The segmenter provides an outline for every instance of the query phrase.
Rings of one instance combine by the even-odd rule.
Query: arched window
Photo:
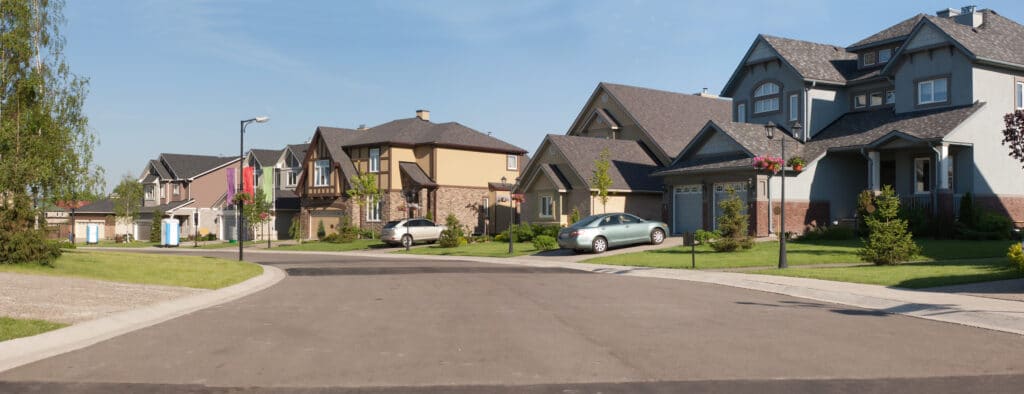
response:
[[[779,85],[773,82],[765,82],[757,86],[757,87],[754,91],[754,114],[760,114],[780,111],[780,94],[781,90]]]

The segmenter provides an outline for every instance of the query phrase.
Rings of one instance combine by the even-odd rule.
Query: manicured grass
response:
[[[892,266],[865,266],[814,268],[799,268],[758,270],[751,273],[809,278],[908,288],[923,288],[1009,279],[1024,278],[1020,269],[1010,264],[1007,258],[971,259],[903,264]]]
[[[275,248],[281,251],[345,251],[364,250],[372,248],[378,248],[387,246],[382,242],[375,239],[361,239],[346,243],[336,243],[312,241],[295,244],[281,245]]]
[[[68,324],[57,323],[40,320],[17,319],[5,317],[0,317],[0,342],[17,338],[32,336],[49,331],[65,327]]]
[[[787,242],[787,259],[789,264],[794,266],[805,265],[862,263],[855,251],[861,246],[860,240],[844,240],[840,241]],[[918,243],[923,249],[922,255],[914,259],[918,261],[930,261],[960,259],[975,259],[1005,256],[1006,250],[1013,241],[972,241],[919,239]],[[696,247],[696,265],[698,269],[715,269],[764,266],[769,267],[777,265],[779,242],[758,242],[750,250],[725,253],[716,253],[709,246],[701,245]],[[668,268],[691,268],[690,247],[674,247],[670,248],[595,258],[585,261],[592,263]]]
[[[484,243],[476,243],[454,248],[443,248],[437,245],[434,245],[426,247],[414,248],[407,252],[403,249],[393,252],[395,254],[439,255],[452,256],[498,257],[511,257],[508,253],[508,243],[498,242],[486,242]],[[530,243],[521,242],[514,244],[514,256],[518,256],[536,253],[538,250]]]
[[[197,247],[200,249],[213,249],[234,248],[238,248],[238,242],[233,243],[226,241],[216,241],[203,244],[201,244]],[[259,244],[266,245],[266,241],[244,241],[244,248],[249,248],[255,245]],[[186,247],[193,248],[193,243],[191,242],[182,241],[179,243],[179,247]]]
[[[161,243],[157,242],[141,241],[130,242],[128,243],[118,243],[114,241],[110,240],[102,240],[97,244],[88,244],[80,243],[75,246],[80,247],[107,247],[130,248],[143,248],[157,246]]]
[[[87,251],[66,251],[51,267],[34,264],[0,265],[0,271],[31,274],[80,277],[118,282],[165,285],[209,289],[216,289],[232,285],[261,274],[263,268],[256,264],[207,257],[158,254],[130,253]]]

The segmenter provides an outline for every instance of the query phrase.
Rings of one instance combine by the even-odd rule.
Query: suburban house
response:
[[[492,232],[501,210],[498,200],[504,198],[506,208],[511,202],[507,192],[493,186],[503,183],[510,184],[519,176],[521,163],[526,152],[520,148],[455,122],[432,123],[429,111],[418,110],[415,117],[396,120],[370,128],[348,129],[321,126],[316,129],[307,151],[296,191],[301,201],[301,222],[304,235],[309,238],[316,236],[317,229],[322,222],[327,233],[334,232],[345,221],[362,228],[379,230],[387,221],[416,216],[431,216],[441,223],[450,212],[474,233]],[[347,195],[356,178],[364,174],[373,174],[382,197],[374,204],[371,198],[357,202]]]
[[[265,239],[268,234],[271,240],[290,239],[289,231],[292,221],[297,218],[299,210],[299,198],[294,192],[302,171],[301,163],[305,155],[308,144],[293,144],[281,149],[252,149],[245,155],[244,162],[245,167],[253,167],[254,188],[263,190],[270,207],[270,218],[267,226],[257,228],[253,237],[257,239]],[[226,193],[217,205],[225,210],[225,235],[234,240],[236,215]],[[235,176],[236,182],[241,182],[241,177]]]
[[[990,10],[966,7],[939,11],[936,15],[916,15],[846,47],[761,35],[755,39],[720,94],[732,98],[732,119],[708,121],[667,168],[655,173],[667,186],[666,202],[672,206],[672,228],[675,233],[716,227],[717,204],[731,188],[748,202],[755,235],[766,236],[779,230],[780,176],[753,169],[755,156],[780,156],[780,143],[785,140],[787,157],[800,156],[808,162],[801,171],[786,170],[786,231],[801,232],[809,225],[824,225],[854,217],[857,194],[863,190],[879,191],[885,185],[891,185],[906,205],[936,216],[955,216],[962,195],[971,192],[977,204],[1007,215],[1018,223],[1024,221],[1024,182],[1020,182],[1020,164],[1009,157],[1002,143],[1003,115],[1024,106],[1024,27]],[[779,126],[774,139],[767,139],[764,125],[770,122]]]
[[[238,165],[238,157],[226,157],[163,153],[156,159],[148,162],[138,181],[143,184],[144,198],[136,233],[136,239],[148,239],[152,221],[164,218],[177,218],[181,226],[181,234],[183,238],[195,235],[204,236],[211,233],[222,235],[222,212],[218,204],[223,198],[226,188],[227,168]],[[154,218],[153,214],[157,211],[163,212],[164,217]]]
[[[731,113],[730,102],[705,93],[687,94],[600,82],[565,135],[547,135],[536,150],[533,159],[523,171],[523,178],[515,190],[523,195],[522,217],[525,222],[567,225],[574,209],[579,211],[581,217],[602,212],[629,212],[648,219],[667,220],[667,205],[663,203],[663,185],[660,178],[650,176],[652,172],[668,166],[708,120],[728,121]],[[602,205],[596,194],[596,188],[591,181],[597,160],[606,149],[609,155],[611,184],[607,204]]]

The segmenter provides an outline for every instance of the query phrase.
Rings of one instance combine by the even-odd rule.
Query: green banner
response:
[[[274,167],[263,167],[262,169],[263,173],[262,178],[261,187],[265,195],[267,203],[273,206],[274,198]]]

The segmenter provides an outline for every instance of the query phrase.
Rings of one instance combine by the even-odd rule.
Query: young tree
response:
[[[114,188],[114,211],[118,220],[126,225],[130,225],[138,219],[139,213],[143,200],[143,186],[129,175],[125,175],[119,184]]]
[[[905,261],[920,253],[920,247],[912,240],[912,233],[907,230],[908,222],[898,217],[900,202],[891,186],[886,185],[880,194],[874,200],[875,211],[867,216],[865,220],[869,232],[868,236],[858,254],[863,261],[875,263],[877,265],[890,265]]]
[[[270,205],[266,200],[266,196],[262,189],[256,189],[254,197],[245,192],[237,193],[232,201],[237,205],[240,202],[244,201],[245,206],[243,219],[248,231],[255,236],[257,230],[263,225],[270,220]],[[240,242],[244,238],[240,236]]]
[[[158,243],[162,241],[161,240],[162,225],[161,221],[164,217],[164,211],[157,209],[153,213],[149,241]]]
[[[743,201],[735,192],[732,188],[727,188],[727,195],[729,196],[718,204],[722,214],[718,219],[718,231],[722,236],[710,243],[711,247],[717,251],[722,252],[730,252],[740,249],[750,249],[753,245],[751,238],[748,231],[749,223],[749,215],[743,213],[744,207]]]
[[[368,206],[374,206],[379,203],[381,193],[378,187],[378,183],[375,174],[371,173],[365,173],[356,177],[350,188],[345,193],[359,205],[361,211],[365,212]]]
[[[600,154],[599,159],[595,160],[595,167],[591,179],[592,186],[596,189],[596,194],[602,205],[603,212],[606,212],[606,205],[609,198],[609,193],[608,189],[612,184],[612,180],[609,174],[609,170],[611,165],[610,160],[610,153],[608,149],[604,149]]]
[[[1004,122],[1006,127],[1003,131],[1004,138],[1002,144],[1007,146],[1010,150],[1009,156],[1010,156],[1024,164],[1024,110],[1017,110],[1004,116]]]

